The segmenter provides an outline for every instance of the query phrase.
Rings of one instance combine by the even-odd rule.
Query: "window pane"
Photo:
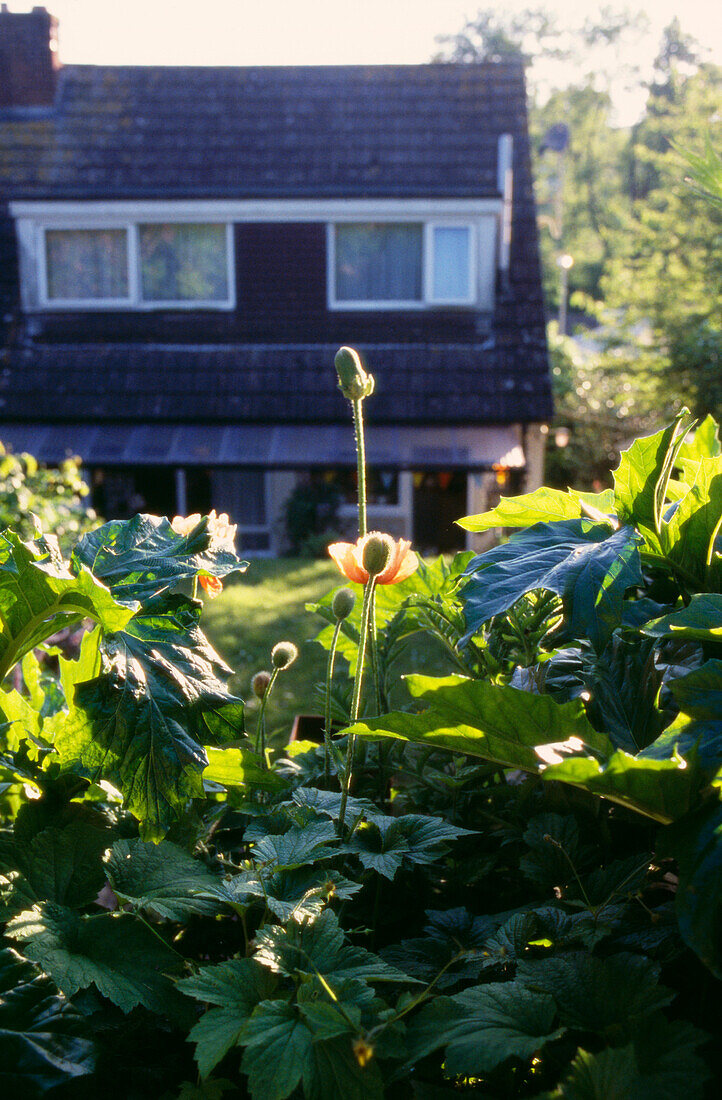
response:
[[[139,226],[141,278],[141,293],[144,301],[227,301],[229,296],[227,264],[227,238],[225,225],[181,224],[160,224]]]
[[[128,297],[127,237],[125,229],[89,230],[49,230],[45,232],[48,299],[53,300],[89,300],[122,299]]]
[[[433,299],[439,301],[467,301],[471,298],[470,285],[470,230],[466,227],[437,227],[433,229],[434,236]]]
[[[340,301],[416,301],[422,298],[422,226],[415,224],[350,224],[336,226],[336,299]]]

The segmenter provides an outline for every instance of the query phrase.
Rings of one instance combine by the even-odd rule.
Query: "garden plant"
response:
[[[81,537],[66,560],[52,535],[8,527],[0,537],[0,921],[0,1091],[7,1097],[305,1100],[442,1100],[453,1097],[658,1100],[715,1096],[722,950],[722,452],[715,422],[694,423],[684,410],[669,427],[630,445],[603,494],[541,489],[459,522],[470,531],[511,530],[510,538],[484,553],[420,562],[408,544],[365,529],[363,411],[375,384],[355,352],[343,348],[336,359],[340,385],[352,408],[359,455],[359,539],[330,547],[340,585],[316,604],[326,680],[296,709],[323,715],[324,740],[278,747],[265,737],[277,685],[303,654],[281,637],[250,687],[260,704],[246,729],[243,703],[226,688],[231,673],[202,633],[203,601],[218,594],[225,578],[244,569],[226,516],[114,520]],[[69,625],[83,630],[77,653],[61,652],[47,640]]]

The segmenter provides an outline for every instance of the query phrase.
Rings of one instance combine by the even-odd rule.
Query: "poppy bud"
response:
[[[355,594],[350,588],[340,588],[334,595],[332,602],[332,611],[335,618],[339,621],[345,620],[350,615],[355,603]]]
[[[263,699],[271,679],[271,674],[263,669],[254,675],[251,685],[253,693],[258,699]]]
[[[335,357],[335,365],[339,380],[339,387],[346,398],[351,401],[358,401],[371,395],[374,390],[374,377],[365,370],[358,353],[350,347],[341,347]]]
[[[280,670],[284,670],[291,666],[298,656],[298,648],[292,643],[287,641],[283,641],[276,644],[273,648],[271,654],[271,660],[274,668]]]
[[[375,577],[382,573],[388,564],[393,547],[393,543],[389,536],[375,533],[369,535],[363,548],[362,565],[371,578]]]

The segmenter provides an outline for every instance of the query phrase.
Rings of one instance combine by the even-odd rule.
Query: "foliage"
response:
[[[341,501],[341,494],[337,488],[318,481],[307,484],[301,483],[296,486],[288,498],[285,508],[286,530],[292,554],[307,557],[324,557],[327,545],[338,537],[340,529],[338,511]]]
[[[96,524],[96,516],[85,500],[89,491],[81,477],[79,459],[67,458],[56,468],[46,468],[39,465],[33,456],[25,453],[17,455],[6,450],[0,442],[0,530],[10,526],[24,538],[33,537],[36,525],[45,532],[55,534],[63,545],[69,545]]]
[[[48,536],[26,541],[6,531],[0,544],[0,596],[3,730],[0,889],[3,1078],[17,1095],[128,1097],[250,1097],[254,1100],[375,1100],[460,1095],[517,1098],[706,1095],[720,974],[720,830],[722,655],[722,447],[711,419],[693,430],[684,412],[667,428],[628,447],[605,493],[543,488],[461,522],[470,530],[513,529],[508,541],[484,553],[426,562],[399,584],[357,586],[356,604],[339,623],[332,592],[315,601],[318,652],[339,651],[330,688],[334,724],[331,751],[306,741],[256,755],[243,732],[243,704],[227,690],[228,670],[202,634],[194,584],[199,573],[224,578],[244,568],[228,545],[215,542],[205,519],[184,536],[156,516],[108,524],[82,539],[67,562]],[[45,640],[57,627],[91,621],[77,654],[41,671]],[[366,664],[358,655],[370,608],[375,627]],[[351,707],[350,678],[363,687],[360,712]]]

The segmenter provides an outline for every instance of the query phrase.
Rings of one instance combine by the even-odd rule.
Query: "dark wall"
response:
[[[239,224],[235,230],[237,308],[231,311],[156,310],[152,311],[52,313],[34,315],[35,336],[47,342],[107,342],[128,341],[174,343],[329,343],[428,341],[475,341],[488,327],[488,320],[471,309],[438,309],[418,311],[381,311],[370,313],[329,311],[327,307],[326,266],[326,228],[322,224]]]

